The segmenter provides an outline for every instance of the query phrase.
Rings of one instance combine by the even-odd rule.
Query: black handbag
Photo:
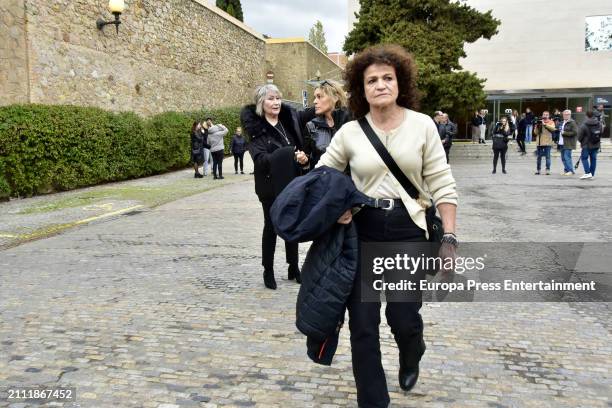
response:
[[[358,122],[369,140],[382,159],[394,176],[400,183],[410,197],[416,200],[419,196],[419,192],[406,176],[400,168],[377,136],[364,116]],[[442,221],[436,213],[436,208],[432,200],[432,205],[426,211],[426,220],[430,242],[441,242],[443,235],[443,226]]]

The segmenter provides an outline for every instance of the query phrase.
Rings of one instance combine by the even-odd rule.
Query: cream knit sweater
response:
[[[387,133],[375,127],[369,113],[365,116],[375,132],[398,165],[419,192],[419,200],[412,199],[388,169],[362,130],[357,121],[351,121],[342,126],[334,136],[330,144],[316,166],[325,165],[342,171],[350,164],[352,178],[358,190],[374,198],[396,198],[394,197],[380,197],[381,192],[397,191],[415,224],[427,231],[425,208],[430,207],[430,197],[432,197],[436,205],[443,203],[457,204],[456,182],[446,161],[445,154],[437,129],[432,119],[424,114],[406,109],[404,120],[398,128]]]

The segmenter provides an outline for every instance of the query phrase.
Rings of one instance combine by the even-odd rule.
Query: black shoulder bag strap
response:
[[[384,146],[364,116],[357,121],[373,146],[389,169],[412,199],[418,199],[419,193],[415,186],[412,184],[405,174],[399,167],[388,151]],[[426,218],[430,242],[440,242],[442,238],[443,232],[442,221],[436,214],[436,210],[433,201],[431,207],[426,210]]]
[[[393,175],[398,180],[409,196],[416,200],[419,196],[419,192],[416,188],[410,181],[405,174],[399,167],[388,151],[377,136],[365,117],[363,117],[357,121],[369,140]]]

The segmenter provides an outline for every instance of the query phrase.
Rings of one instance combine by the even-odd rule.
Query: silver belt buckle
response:
[[[395,204],[394,199],[390,199],[386,198],[388,199],[377,199],[376,206],[377,204],[377,207],[383,210],[389,211],[393,209]],[[389,205],[386,207],[378,207],[378,202],[380,201],[384,203],[386,203]]]

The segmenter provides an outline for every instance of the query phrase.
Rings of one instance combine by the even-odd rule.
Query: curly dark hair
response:
[[[392,66],[395,70],[398,83],[399,92],[397,100],[397,104],[408,109],[417,110],[419,106],[419,93],[416,88],[417,70],[413,56],[401,46],[392,44],[370,46],[359,53],[348,63],[344,75],[346,89],[349,94],[349,107],[354,117],[359,118],[365,116],[370,110],[369,104],[365,96],[364,83],[364,71],[373,64],[383,64]]]

